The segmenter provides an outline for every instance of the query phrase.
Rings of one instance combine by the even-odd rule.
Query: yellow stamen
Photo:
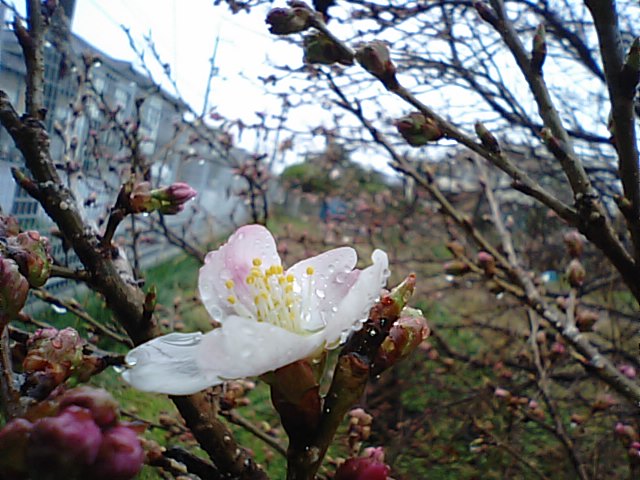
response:
[[[246,282],[248,285],[252,285],[255,281],[255,277],[251,275],[250,275],[246,278]]]
[[[254,258],[252,262],[254,266],[258,267],[262,265],[262,260],[258,258]]]
[[[294,282],[295,278],[292,274],[288,274],[286,278],[286,280],[288,283],[292,283]]]
[[[228,298],[227,296],[227,300],[231,305],[232,303],[232,305],[236,303],[236,298],[233,296],[229,296]]]
[[[235,285],[233,280],[230,279],[225,282],[226,289],[232,289],[234,286]]]
[[[308,275],[312,275],[314,272],[314,268],[310,266],[308,268],[307,266],[306,272]]]

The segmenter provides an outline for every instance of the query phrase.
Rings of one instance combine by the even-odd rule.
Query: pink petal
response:
[[[238,229],[220,249],[210,252],[205,259],[205,265],[200,269],[199,278],[199,290],[202,301],[209,313],[215,320],[224,321],[226,316],[236,314],[237,310],[226,300],[232,292],[238,302],[251,312],[255,310],[253,299],[246,288],[245,280],[252,267],[252,259],[259,258],[265,266],[281,265],[274,238],[266,228],[260,225],[248,225]],[[234,283],[234,291],[230,292],[225,283],[231,279]]]

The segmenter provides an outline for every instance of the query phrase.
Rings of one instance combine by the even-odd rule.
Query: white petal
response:
[[[300,335],[268,323],[259,322],[235,316],[227,319],[221,328],[214,330],[203,337],[202,348],[198,357],[198,367],[205,372],[215,370],[215,375],[225,379],[241,378],[260,375],[311,355],[321,347],[323,343],[324,336],[321,332],[311,335]]]
[[[238,229],[220,249],[208,253],[205,259],[205,265],[200,269],[198,285],[201,299],[206,309],[215,320],[224,321],[226,316],[238,313],[237,309],[226,300],[232,294],[236,297],[237,302],[244,306],[248,314],[255,309],[253,298],[246,289],[245,279],[252,267],[252,259],[259,258],[265,266],[281,265],[281,261],[277,252],[275,240],[269,231],[261,225],[248,225]],[[225,285],[228,280],[233,280],[234,288],[232,292]]]
[[[221,379],[213,371],[203,372],[197,366],[196,359],[204,337],[201,332],[185,334],[174,333],[156,338],[135,348],[128,353],[125,360],[130,367],[122,375],[124,380],[132,386],[143,391],[180,395],[191,394],[215,384],[223,383]]]
[[[389,275],[388,264],[388,258],[385,252],[377,249],[372,254],[373,264],[361,271],[355,283],[339,305],[337,311],[323,332],[327,345],[336,345],[342,334],[367,319],[369,310],[378,299]]]
[[[176,395],[187,395],[220,383],[226,380],[260,375],[311,355],[323,345],[324,337],[321,333],[306,336],[296,334],[270,324],[232,316],[222,326],[205,334],[199,333],[184,334],[174,333],[154,339],[131,350],[125,359],[130,366],[123,374],[124,380],[139,390]]]
[[[319,329],[313,326],[323,327],[335,313],[337,307],[356,280],[358,273],[353,271],[357,261],[357,253],[352,247],[340,247],[301,261],[292,266],[287,272],[294,275],[303,289],[303,298],[311,300],[305,305],[305,309],[310,312],[310,316],[301,319],[301,327],[312,332]],[[311,276],[307,276],[306,271],[310,266],[314,271]]]

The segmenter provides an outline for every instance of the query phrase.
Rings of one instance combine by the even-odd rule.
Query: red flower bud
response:
[[[70,406],[57,416],[44,418],[35,423],[29,441],[27,456],[29,463],[29,469],[33,478],[47,478],[53,472],[73,478],[79,474],[83,468],[93,463],[97,457],[102,441],[102,434],[88,410],[75,406]]]
[[[22,274],[27,280],[32,287],[39,287],[43,285],[49,277],[52,261],[50,244],[47,238],[42,236],[36,231],[31,231],[23,232],[14,237],[9,238],[7,244],[8,255],[16,261]]]
[[[104,432],[101,446],[95,462],[88,470],[87,478],[94,478],[97,480],[128,480],[136,476],[141,469],[144,461],[145,455],[137,435],[131,428],[123,425],[118,425]]]
[[[384,456],[382,452],[382,448],[374,448],[365,450],[365,456],[357,458],[350,458],[338,467],[334,479],[337,480],[386,480],[390,472],[390,468],[384,463]]]
[[[95,422],[101,427],[106,427],[114,424],[117,418],[118,404],[111,394],[105,390],[86,386],[80,386],[64,393],[60,400],[60,407],[63,408],[72,405],[82,407],[90,411]]]

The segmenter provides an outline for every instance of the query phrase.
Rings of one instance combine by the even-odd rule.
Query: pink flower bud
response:
[[[384,463],[384,454],[382,448],[368,448],[363,452],[365,456],[356,458],[350,458],[338,467],[334,479],[337,480],[386,480],[390,472],[390,468]]]
[[[29,441],[27,456],[29,463],[29,469],[33,478],[48,478],[47,474],[54,472],[73,478],[79,474],[83,469],[95,461],[102,442],[102,433],[88,410],[75,406],[70,406],[54,417],[49,417],[38,420],[34,426]]]
[[[497,387],[494,391],[494,395],[499,398],[507,398],[507,399],[511,397],[511,393],[507,390],[503,388],[499,387]]]
[[[67,406],[74,405],[85,408],[90,411],[96,424],[103,428],[114,424],[117,418],[118,404],[111,394],[105,390],[86,386],[80,386],[64,393],[60,400],[60,407],[63,408]]]
[[[99,480],[127,480],[135,477],[142,467],[144,461],[145,455],[137,435],[131,428],[123,425],[118,425],[104,432],[101,446],[95,462],[89,469],[90,477]]]
[[[584,282],[586,276],[586,272],[583,266],[577,258],[573,258],[569,264],[566,271],[567,278],[571,286],[575,288],[579,288]]]
[[[636,431],[633,426],[619,422],[617,422],[614,428],[615,435],[621,436],[620,437],[629,441],[633,441],[638,440],[638,436]]]
[[[400,134],[411,146],[418,147],[443,138],[444,133],[433,119],[427,117],[423,114],[419,112],[413,112],[393,122]]]
[[[267,15],[266,22],[269,26],[270,33],[277,35],[286,35],[301,32],[311,27],[314,13],[309,6],[301,2],[297,2],[293,8],[273,8]]]
[[[190,186],[183,182],[177,182],[165,187],[153,190],[150,193],[152,200],[152,209],[157,210],[164,214],[176,214],[180,212],[184,209],[184,204],[196,196],[197,192]]]
[[[25,304],[29,289],[29,285],[26,279],[20,274],[18,266],[15,261],[0,256],[0,325],[4,324],[3,319],[8,320],[17,315]]]
[[[484,271],[486,276],[491,277],[495,275],[497,270],[496,269],[496,264],[495,259],[492,255],[484,251],[482,251],[477,254],[477,261],[479,265]]]
[[[391,61],[389,49],[385,43],[379,40],[375,40],[365,44],[358,49],[355,55],[358,62],[363,68],[376,77],[384,84],[387,89],[394,90],[400,86],[396,78],[396,67]]]
[[[582,235],[576,230],[572,230],[564,234],[563,240],[568,252],[571,257],[575,258],[579,258],[583,254],[584,248],[584,241]]]
[[[619,366],[618,365],[618,370],[625,376],[628,378],[633,379],[635,378],[637,374],[636,369],[631,365],[627,364],[623,364]]]

